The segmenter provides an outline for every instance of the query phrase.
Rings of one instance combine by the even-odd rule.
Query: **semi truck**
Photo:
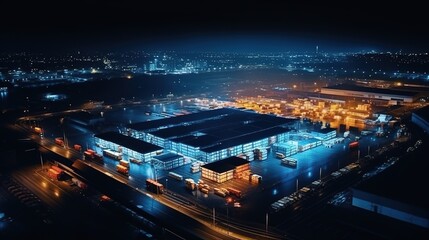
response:
[[[57,137],[56,139],[55,137],[55,142],[56,144],[61,146],[62,147],[66,146],[64,144],[64,139],[61,137]]]
[[[194,181],[193,179],[187,178],[189,179],[185,179],[185,182],[186,188],[192,191],[196,190],[197,186],[197,185]]]
[[[74,147],[75,150],[80,152],[82,150],[82,146],[78,144],[75,144]]]
[[[242,196],[242,195],[241,191],[231,187],[228,187],[227,189],[229,193],[230,194],[235,196],[239,198],[243,197]]]
[[[120,160],[119,163],[119,164],[127,168],[128,170],[130,167],[130,165],[128,161],[124,160]]]
[[[76,178],[72,178],[71,181],[72,179],[72,183],[73,183],[80,188],[84,190],[88,188],[86,187],[88,187],[86,183],[83,182]]]
[[[84,155],[86,160],[94,160],[99,162],[103,162],[103,156],[97,153],[94,150],[90,149],[86,149],[88,150],[84,151]]]
[[[128,168],[120,164],[116,165],[116,168],[117,172],[121,173],[125,175],[128,175],[129,173]]]
[[[58,180],[60,175],[61,174],[54,169],[50,168],[48,171],[47,175],[52,179]]]
[[[359,142],[357,141],[353,141],[355,142],[351,142],[349,145],[349,149],[354,149],[358,148],[359,144]]]
[[[162,184],[152,179],[146,179],[146,188],[147,190],[157,194],[162,194],[164,190],[164,188]]]
[[[122,153],[121,153],[114,151],[106,149],[103,150],[103,155],[111,158],[117,160],[121,160],[122,158]]]

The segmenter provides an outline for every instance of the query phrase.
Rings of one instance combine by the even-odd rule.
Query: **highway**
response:
[[[46,213],[41,216],[45,219],[41,219],[47,224],[49,231],[60,233],[64,232],[70,237],[72,236],[78,238],[91,232],[98,233],[102,233],[107,236],[126,237],[130,238],[138,229],[129,224],[120,220],[105,209],[98,206],[96,202],[90,200],[75,191],[71,191],[71,187],[65,182],[56,181],[46,178],[41,170],[39,165],[35,165],[15,172],[10,177],[20,183],[40,199],[44,207],[42,210]]]

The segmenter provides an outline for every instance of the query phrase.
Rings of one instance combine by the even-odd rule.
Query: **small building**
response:
[[[120,152],[129,157],[140,160],[144,162],[150,162],[154,156],[161,154],[163,149],[160,147],[135,138],[124,135],[116,132],[111,131],[109,132],[102,133],[94,135],[96,144],[115,151]]]
[[[368,99],[372,101],[383,101],[387,102],[392,101],[407,103],[412,103],[417,99],[418,93],[416,92],[395,89],[381,88],[366,87],[357,85],[347,84],[338,84],[340,85],[335,85],[321,88],[321,93],[326,94],[345,97],[354,98],[359,98]]]
[[[185,164],[186,162],[184,156],[182,155],[171,153],[166,153],[152,157],[152,164],[163,170],[168,170],[179,167]]]
[[[423,129],[424,132],[429,133],[429,106],[427,106],[425,107],[420,109],[412,113],[411,121],[418,126]]]
[[[336,136],[336,129],[334,128],[320,128],[322,129],[313,130],[311,133],[314,137],[315,138],[319,139],[323,141],[329,140],[335,138]]]
[[[74,112],[69,114],[68,119],[71,121],[84,126],[92,126],[100,122],[104,122],[104,118],[99,115],[95,115],[89,112],[82,110],[83,111]]]
[[[291,156],[297,153],[298,151],[298,142],[296,141],[286,141],[288,142],[274,143],[272,149],[274,150],[272,151],[278,152],[284,154],[285,157]]]
[[[249,171],[250,168],[249,161],[239,157],[234,156],[225,159],[210,163],[201,166],[202,173],[202,177],[216,182],[221,183],[225,182],[234,178],[242,178],[244,172]]]
[[[387,169],[352,188],[352,192],[353,196],[352,201],[353,206],[402,221],[417,225],[429,230],[429,195],[425,193],[428,185],[428,178],[424,177],[429,166],[428,161],[420,156],[425,153],[425,146],[421,146],[405,156]]]
[[[321,140],[314,138],[307,138],[309,139],[299,140],[298,143],[298,151],[302,152],[310,149],[321,145]]]

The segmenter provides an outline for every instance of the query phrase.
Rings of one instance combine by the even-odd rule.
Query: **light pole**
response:
[[[166,193],[167,191],[168,183],[168,179],[167,178],[165,179],[166,183]]]
[[[230,204],[227,203],[227,233],[229,236],[229,210],[228,212],[229,206],[228,205]]]
[[[215,226],[215,209],[213,206],[213,226]]]
[[[40,154],[41,168],[43,172],[43,160],[41,152]]]
[[[296,181],[296,192],[298,192],[298,178]]]
[[[319,177],[320,182],[321,180],[322,172],[322,168],[320,166]]]
[[[232,200],[229,196],[226,201],[227,217],[227,223],[226,221],[227,229],[227,233],[229,236],[229,204]]]
[[[267,233],[268,231],[268,213],[266,213],[266,229],[265,229]]]

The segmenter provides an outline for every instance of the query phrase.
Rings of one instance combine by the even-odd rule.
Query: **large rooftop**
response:
[[[222,173],[227,171],[234,170],[236,167],[249,163],[247,160],[234,156],[225,159],[210,163],[203,165],[202,168],[208,169],[218,173]]]
[[[121,134],[116,132],[110,131],[111,132],[99,133],[101,134],[96,134],[95,137],[102,139],[106,141],[112,142],[124,147],[143,154],[146,153],[157,151],[162,149],[162,148],[153,144],[145,142],[141,140]]]
[[[203,149],[207,152],[211,152],[245,143],[248,143],[289,131],[287,125],[296,121],[291,119],[245,111],[234,109],[224,108],[222,109],[212,110],[178,117],[147,122],[151,126],[139,127],[139,129],[148,129],[152,135],[165,139],[169,139],[173,142],[185,144],[197,148]],[[130,125],[130,127],[135,127],[135,125]],[[157,130],[153,129],[157,126]]]
[[[409,205],[418,207],[429,211],[429,195],[425,193],[429,182],[428,178],[426,176],[429,166],[429,162],[423,157],[425,153],[425,148],[428,144],[424,140],[422,145],[414,151],[408,153],[401,159],[392,166],[375,176],[363,182],[356,187],[355,188],[359,190],[390,199]]]
[[[391,95],[405,96],[412,97],[418,94],[419,93],[414,92],[397,90],[393,89],[377,88],[367,87],[349,84],[341,84],[337,85],[334,85],[323,88],[330,89],[343,90],[352,91],[367,92],[380,94]]]
[[[429,106],[425,106],[427,107],[424,107],[420,109],[419,109],[412,114],[418,115],[421,118],[428,122],[429,122]]]

